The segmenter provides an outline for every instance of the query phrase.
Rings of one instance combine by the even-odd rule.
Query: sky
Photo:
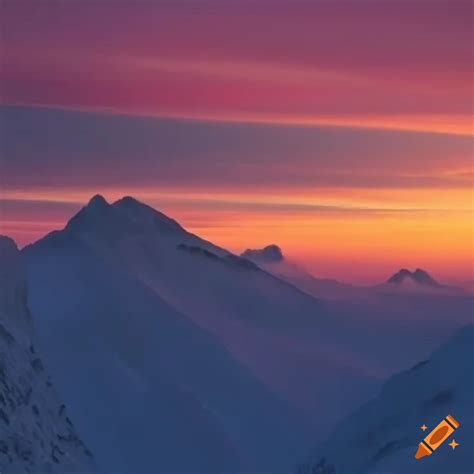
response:
[[[22,246],[61,226],[94,194],[99,193],[112,201],[124,195],[136,196],[181,222],[186,228],[235,252],[277,242],[288,257],[302,263],[316,275],[360,283],[379,282],[401,267],[426,269],[443,281],[473,280],[473,62],[473,3],[465,0],[350,0],[278,1],[262,0],[154,1],[33,2],[5,0],[0,6],[2,65],[0,70],[1,134],[0,163],[0,233],[13,236]]]

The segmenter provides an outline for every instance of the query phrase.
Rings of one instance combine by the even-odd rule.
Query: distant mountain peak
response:
[[[242,257],[255,262],[268,263],[280,262],[284,260],[284,257],[280,247],[274,244],[271,244],[261,249],[247,249],[241,254],[241,258]]]
[[[431,278],[427,272],[421,269],[417,268],[414,273],[414,275],[417,275],[424,278],[428,277]]]
[[[425,270],[418,268],[413,272],[407,269],[403,268],[390,277],[387,281],[387,283],[400,285],[401,284],[409,282],[414,283],[425,286],[436,287],[442,286],[434,279]]]

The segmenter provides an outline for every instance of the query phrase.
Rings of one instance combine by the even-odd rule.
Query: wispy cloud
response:
[[[369,260],[373,268],[388,268],[404,258],[430,269],[468,274],[472,266],[472,157],[473,139],[472,2],[435,0],[360,2],[317,1],[313,2],[216,0],[164,2],[42,2],[26,0],[0,3],[3,41],[2,103],[19,106],[1,108],[1,126],[4,133],[1,154],[1,226],[25,242],[63,223],[90,195],[101,192],[111,200],[130,193],[162,209],[206,237],[231,248],[260,245],[276,239],[291,254],[313,255],[329,274],[332,267],[349,273]]]
[[[4,188],[12,190],[20,186],[32,189],[63,187],[114,188],[145,188],[223,192],[245,188],[249,192],[278,190],[284,193],[317,191],[324,194],[324,188],[355,189],[470,189],[472,183],[471,166],[473,138],[435,134],[341,129],[240,124],[158,119],[73,112],[61,110],[3,107],[1,117],[5,137],[2,154]]]
[[[89,2],[78,7],[71,4],[26,2],[4,5],[2,12],[6,19],[4,36],[3,101],[12,104],[34,104],[147,115],[229,121],[342,126],[423,131],[472,135],[471,3],[463,0],[456,2],[431,2],[428,9],[424,0],[409,2],[357,3],[315,2],[308,4],[255,2],[245,3],[207,2],[198,6],[157,3],[111,4],[105,1]]]

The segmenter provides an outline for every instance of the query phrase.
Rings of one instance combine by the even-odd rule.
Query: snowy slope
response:
[[[474,326],[470,325],[461,329],[446,343],[429,357],[412,368],[389,379],[378,396],[353,414],[341,425],[312,459],[314,465],[324,457],[327,464],[335,466],[337,474],[423,474],[462,474],[474,471],[474,371]],[[419,442],[425,437],[420,428],[425,423],[431,431],[449,413],[460,422],[460,426],[452,436],[459,444],[455,451],[446,442],[431,456],[416,460],[414,456]]]
[[[340,330],[329,317],[320,302],[297,289],[292,285],[261,270],[251,263],[182,230],[169,231],[158,224],[152,227],[140,227],[135,233],[129,233],[114,245],[97,228],[93,238],[95,248],[111,256],[112,261],[120,261],[127,265],[129,271],[173,306],[203,327],[215,334],[236,357],[268,385],[286,399],[312,414],[320,413],[322,408],[327,414],[321,422],[330,424],[353,403],[362,400],[365,394],[370,393],[374,385],[371,374],[366,373],[365,361],[346,348],[337,347],[334,337]],[[161,222],[162,215],[131,198],[125,198],[108,207],[108,214],[119,215],[123,227],[124,215],[147,216],[146,222]],[[81,215],[79,228],[74,231],[92,239],[89,226],[85,226]],[[324,380],[324,384],[313,377],[315,368]],[[347,383],[353,389],[349,397],[343,390]]]
[[[320,413],[318,423],[327,428],[374,391],[374,380],[357,358],[341,352],[331,341],[334,329],[322,305],[315,299],[242,259],[185,231],[178,223],[129,197],[111,205],[98,195],[61,230],[22,251],[28,268],[32,307],[38,316],[40,340],[59,388],[100,465],[126,472],[146,472],[152,465],[156,472],[222,472],[242,471],[279,472],[294,464],[311,442],[308,413]],[[89,414],[99,414],[101,430],[96,429],[97,419]]]
[[[68,416],[68,410],[58,401],[47,372],[33,345],[33,324],[27,307],[25,278],[18,249],[11,239],[0,236],[0,470],[1,474],[40,473],[65,473],[93,472],[92,456],[79,438]]]

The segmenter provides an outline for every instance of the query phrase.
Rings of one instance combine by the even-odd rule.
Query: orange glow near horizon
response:
[[[13,235],[22,246],[65,224],[95,193],[103,194],[110,202],[128,194],[166,213],[188,229],[235,252],[276,242],[290,258],[305,263],[315,274],[354,282],[376,282],[402,267],[423,267],[441,280],[473,280],[473,136],[472,1],[424,1],[349,2],[345,1],[285,2],[208,0],[192,6],[186,2],[43,2],[24,0],[0,2],[3,31],[0,110],[5,139],[1,146],[0,232]]]
[[[425,268],[444,281],[467,281],[473,278],[473,208],[468,206],[471,190],[445,190],[436,200],[436,194],[417,190],[398,190],[390,193],[385,190],[372,190],[372,197],[360,191],[346,195],[346,203],[338,191],[336,199],[331,199],[332,190],[327,190],[327,196],[299,197],[289,194],[279,196],[212,194],[198,193],[160,192],[133,190],[111,190],[102,194],[111,202],[127,194],[132,195],[176,219],[188,230],[238,254],[246,248],[257,248],[273,243],[280,245],[288,258],[302,264],[317,276],[336,278],[345,281],[363,283],[376,283],[401,267]],[[50,218],[26,213],[19,218],[12,216],[0,222],[0,232],[12,235],[23,245],[39,238],[51,230],[62,228],[67,220],[94,194],[91,190],[65,191],[2,194],[2,198],[27,201],[42,199],[51,203],[68,203],[77,207]],[[389,193],[391,201],[386,199]]]

